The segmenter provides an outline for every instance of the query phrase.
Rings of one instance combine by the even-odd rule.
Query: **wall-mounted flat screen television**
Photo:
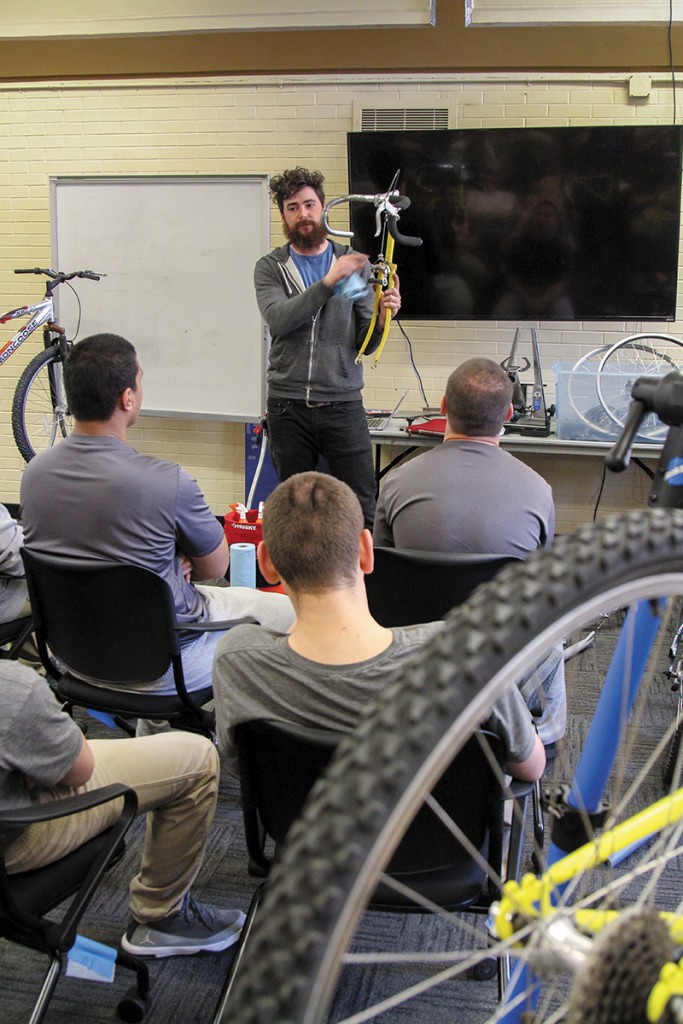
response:
[[[414,131],[353,132],[348,135],[349,192],[356,195],[386,192],[399,169],[398,189],[412,204],[400,217],[399,231],[424,239],[420,249],[396,244],[394,256],[401,284],[404,319],[563,320],[675,320],[680,228],[682,127],[635,125],[629,126],[543,127]],[[376,259],[382,245],[375,235],[375,212],[371,204],[351,203],[352,245]]]

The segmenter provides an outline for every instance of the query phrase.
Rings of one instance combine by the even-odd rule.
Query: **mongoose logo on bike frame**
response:
[[[30,322],[26,327],[15,336],[0,352],[0,366],[15,351],[32,332],[34,328]]]

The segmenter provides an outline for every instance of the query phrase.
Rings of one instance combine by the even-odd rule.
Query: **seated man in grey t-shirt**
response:
[[[373,535],[374,545],[425,551],[506,555],[523,558],[539,547],[550,545],[554,536],[555,512],[551,486],[537,473],[499,445],[503,425],[513,412],[512,402],[513,384],[506,370],[488,358],[473,358],[462,363],[450,374],[441,408],[447,419],[443,443],[391,472],[385,480],[378,501]],[[541,739],[549,747],[564,735],[566,726],[566,699],[562,645],[558,645],[520,688],[534,714]]]
[[[219,746],[231,769],[236,770],[232,731],[239,722],[265,718],[345,731],[352,730],[365,706],[391,679],[394,669],[444,626],[440,623],[390,629],[378,625],[369,612],[363,576],[373,568],[372,536],[363,526],[363,515],[358,499],[347,485],[329,475],[311,472],[294,475],[277,487],[266,501],[263,523],[264,539],[258,551],[260,569],[268,581],[281,580],[298,616],[288,635],[279,635],[261,626],[245,625],[234,628],[219,640],[214,667],[214,689]],[[486,726],[502,737],[510,774],[531,781],[541,776],[546,756],[519,691],[513,688],[495,706]]]
[[[217,580],[226,574],[230,552],[221,526],[209,508],[197,483],[179,464],[140,453],[128,443],[128,432],[138,419],[143,399],[142,373],[133,344],[115,334],[98,334],[85,339],[72,348],[63,368],[66,394],[75,422],[73,434],[39,454],[25,468],[21,489],[21,512],[25,546],[48,554],[119,561],[150,569],[165,580],[172,590],[178,623],[214,622],[249,617],[284,632],[293,622],[294,612],[288,597],[247,588],[198,585],[195,581]],[[187,689],[195,690],[210,686],[214,651],[220,632],[181,635]],[[175,693],[172,670],[150,687],[160,693]]]
[[[245,917],[242,912],[198,903],[190,892],[203,860],[216,805],[220,773],[219,760],[213,743],[205,737],[182,731],[137,739],[86,739],[78,724],[63,710],[44,679],[25,666],[5,660],[0,663],[0,811],[8,811],[83,794],[117,782],[135,789],[138,800],[137,814],[148,816],[144,850],[139,871],[129,885],[131,921],[121,943],[125,951],[142,956],[163,957],[222,951],[237,941]],[[8,874],[30,871],[55,862],[113,825],[120,813],[122,801],[114,800],[75,814],[34,823],[26,828],[4,828],[0,838]]]

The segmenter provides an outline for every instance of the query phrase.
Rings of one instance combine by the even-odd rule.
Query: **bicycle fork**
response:
[[[66,337],[65,329],[54,323],[49,323],[44,329],[43,335],[45,349],[54,349],[55,358],[47,367],[50,397],[54,413],[50,427],[50,445],[54,444],[58,436],[65,436],[68,432],[66,428],[66,421],[69,411],[63,380],[63,366],[70,347]]]

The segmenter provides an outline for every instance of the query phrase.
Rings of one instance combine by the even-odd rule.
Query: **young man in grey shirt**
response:
[[[214,666],[214,688],[219,746],[234,771],[233,727],[242,721],[266,718],[346,731],[352,730],[371,698],[385,687],[399,663],[404,662],[444,626],[440,623],[392,629],[380,626],[369,613],[363,575],[373,570],[372,534],[363,527],[363,515],[358,500],[347,485],[327,475],[309,472],[295,475],[277,487],[266,502],[263,521],[264,539],[258,551],[260,569],[268,581],[281,579],[298,615],[288,635],[282,636],[260,626],[238,626],[220,639]],[[503,738],[510,773],[524,779],[538,779],[546,762],[544,752],[519,692],[514,688],[496,704],[490,719],[484,724]]]
[[[45,450],[26,466],[21,487],[21,515],[27,548],[54,555],[120,561],[151,569],[171,587],[178,623],[216,622],[249,616],[276,629],[286,630],[295,617],[289,599],[281,594],[266,594],[249,588],[204,586],[194,582],[223,578],[229,565],[229,549],[221,526],[209,508],[196,481],[176,463],[139,453],[128,442],[128,432],[138,419],[143,399],[142,373],[133,344],[114,334],[99,334],[83,340],[70,351],[63,370],[67,396],[75,421],[74,433],[53,447]],[[190,691],[210,686],[213,655],[220,632],[181,635],[185,675]],[[148,687],[159,693],[176,692],[171,670]]]

